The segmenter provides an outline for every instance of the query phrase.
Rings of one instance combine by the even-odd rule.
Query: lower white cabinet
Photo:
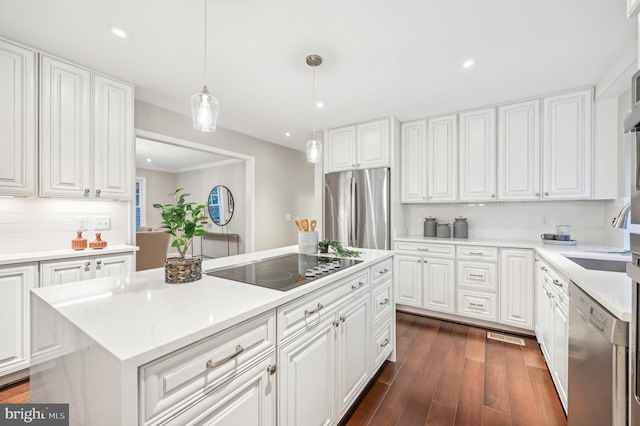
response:
[[[126,274],[132,272],[133,259],[133,255],[129,254],[124,254],[120,255],[110,255],[94,256],[71,259],[47,261],[43,261],[40,265],[41,271],[41,277],[40,286],[47,286],[67,283],[89,279]]]
[[[29,291],[37,285],[37,263],[31,263],[25,264],[0,267],[0,324],[3,324],[0,328],[0,376],[7,375],[29,367],[30,351],[29,326]]]
[[[397,254],[394,258],[394,266],[395,272],[394,276],[395,286],[395,294],[396,302],[404,305],[416,307],[422,307],[422,288],[421,257],[410,255]]]
[[[422,259],[423,269],[423,278],[422,283],[423,287],[424,299],[423,307],[430,310],[448,313],[455,313],[455,286],[454,275],[455,271],[454,260],[426,257]]]
[[[534,255],[532,250],[524,249],[500,249],[500,323],[531,330],[535,329],[533,319],[534,311],[533,307],[534,303]]]

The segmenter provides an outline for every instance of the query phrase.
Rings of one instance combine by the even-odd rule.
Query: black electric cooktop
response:
[[[301,254],[294,253],[276,257],[264,259],[249,263],[205,271],[205,274],[209,275],[282,291],[287,291],[361,262],[360,260]]]

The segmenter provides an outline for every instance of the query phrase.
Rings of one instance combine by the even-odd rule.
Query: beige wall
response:
[[[285,214],[289,213],[294,216],[309,217],[313,215],[314,166],[306,162],[306,158],[304,153],[236,132],[219,127],[215,133],[206,133],[193,130],[191,117],[179,114],[141,101],[135,101],[135,125],[137,129],[231,151],[255,157],[255,249],[259,250],[297,244],[297,229],[292,222],[285,222]],[[224,114],[223,106],[220,115]]]

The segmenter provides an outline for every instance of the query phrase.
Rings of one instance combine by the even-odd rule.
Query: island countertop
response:
[[[119,360],[139,365],[242,322],[368,267],[393,255],[392,251],[360,249],[362,262],[289,291],[284,292],[205,275],[198,281],[186,284],[165,284],[164,279],[164,269],[160,268],[113,277],[102,278],[36,289],[32,290],[32,295],[40,299],[102,346]],[[297,246],[291,246],[259,252],[203,261],[203,271],[297,252]]]

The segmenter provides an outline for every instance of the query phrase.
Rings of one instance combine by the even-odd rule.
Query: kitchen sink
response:
[[[590,270],[594,270],[616,272],[626,272],[626,264],[629,262],[622,260],[600,259],[586,258],[565,256],[566,258],[583,267]]]

